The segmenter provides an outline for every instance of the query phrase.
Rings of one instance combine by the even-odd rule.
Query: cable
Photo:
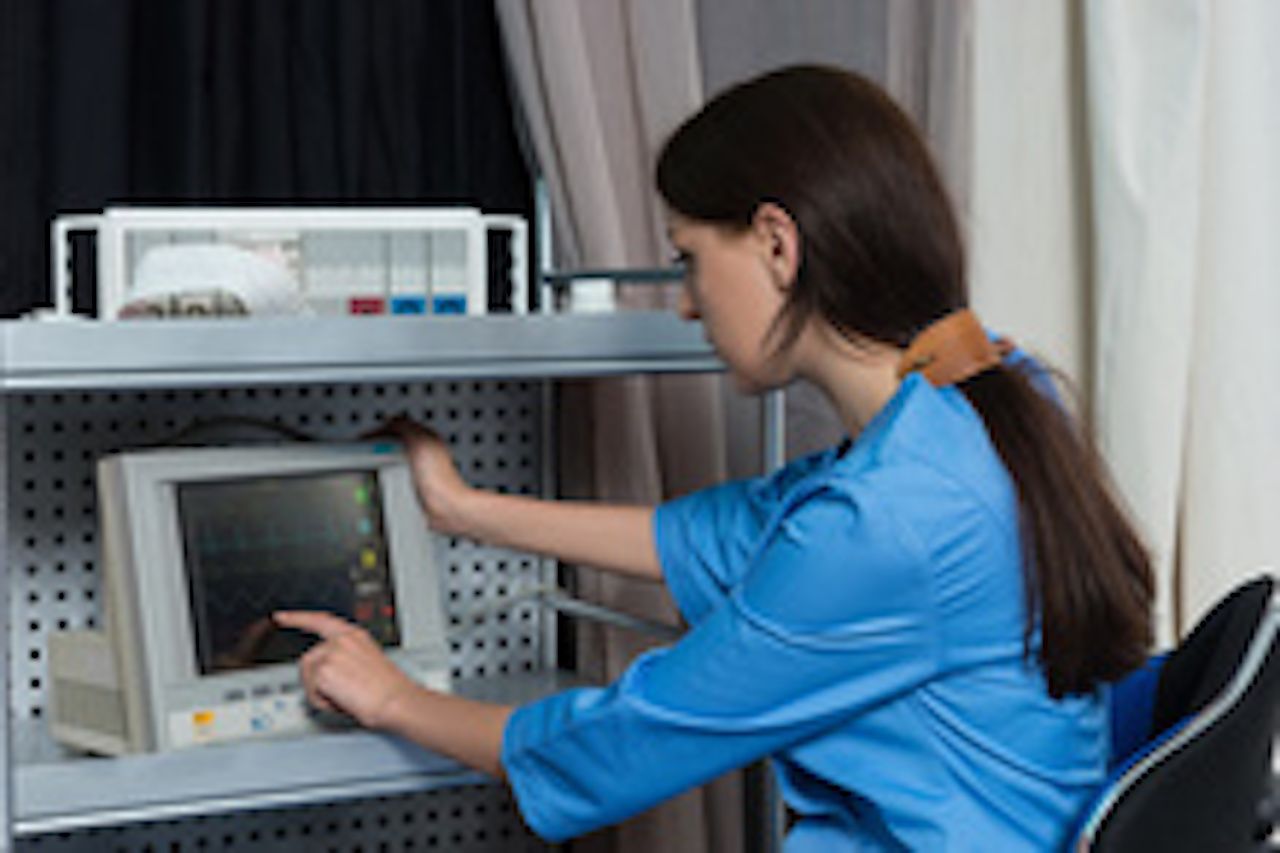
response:
[[[318,436],[304,432],[284,424],[262,418],[232,415],[195,420],[173,433],[145,446],[153,447],[177,445],[197,434],[212,429],[233,426],[247,426],[274,433],[296,442],[314,442],[319,440]]]
[[[561,590],[557,589],[545,597],[546,604],[567,615],[579,617],[669,640],[677,639],[685,633],[681,628],[653,620],[643,618],[575,598]]]
[[[519,590],[480,606],[456,615],[462,621],[474,621],[473,625],[453,629],[458,632],[468,633],[482,626],[487,617],[509,610],[518,605],[527,601],[540,598],[545,595],[560,592],[554,585],[538,584]]]
[[[682,635],[683,631],[675,626],[635,616],[576,598],[555,584],[538,584],[517,591],[509,595],[463,613],[458,616],[461,620],[476,620],[470,625],[454,627],[451,632],[455,635],[466,635],[482,626],[486,617],[508,610],[526,601],[537,600],[542,604],[569,616],[583,618],[650,635],[672,640]]]

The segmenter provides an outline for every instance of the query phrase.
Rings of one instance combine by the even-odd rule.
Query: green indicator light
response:
[[[367,505],[369,501],[369,495],[368,490],[364,487],[357,487],[354,493],[354,496],[357,503],[361,505]]]

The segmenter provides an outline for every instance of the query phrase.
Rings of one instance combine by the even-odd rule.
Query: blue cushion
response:
[[[1159,677],[1168,655],[1153,656],[1141,669],[1135,671],[1111,687],[1111,754],[1108,768],[1113,769],[1124,762],[1152,736],[1151,724]]]

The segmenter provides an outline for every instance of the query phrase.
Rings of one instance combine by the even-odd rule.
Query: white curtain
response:
[[[1039,0],[1029,4],[1014,0],[974,0],[972,62],[971,169],[968,207],[961,210],[967,231],[972,301],[985,322],[1060,368],[1086,391],[1088,384],[1088,318],[1087,187],[1078,129],[1077,68],[1071,42],[1073,0]]]
[[[975,299],[992,324],[1027,340],[1081,380],[1105,455],[1153,553],[1158,575],[1157,624],[1162,645],[1177,639],[1223,593],[1264,566],[1280,566],[1280,338],[1272,330],[1280,316],[1280,80],[1280,4],[1267,0],[1094,0],[1082,5],[1064,0],[975,0],[974,170],[971,221]]]
[[[1280,5],[1268,0],[1151,0],[1119,4],[1095,1],[1086,7],[1086,40],[1094,189],[1098,306],[1096,398],[1102,439],[1155,547],[1164,594],[1161,601],[1166,638],[1189,627],[1218,596],[1263,565],[1280,563],[1280,347],[1274,327],[1280,315],[1280,126]]]

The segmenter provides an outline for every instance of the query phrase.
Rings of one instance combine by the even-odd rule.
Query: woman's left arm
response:
[[[559,841],[614,823],[716,776],[809,739],[873,707],[916,688],[936,673],[936,638],[927,564],[899,541],[896,526],[877,507],[861,508],[845,496],[822,494],[793,509],[774,532],[746,576],[715,609],[672,646],[645,652],[618,681],[606,687],[570,689],[513,710],[429,693],[408,683],[363,631],[333,616],[280,615],[277,622],[318,632],[327,641],[303,657],[303,675],[310,699],[320,707],[338,706],[369,724],[405,734],[420,744],[507,779],[525,822],[546,841]]]
[[[363,726],[394,733],[500,779],[505,776],[500,757],[504,729],[513,709],[509,706],[475,701],[426,689],[409,678],[387,656],[367,632],[357,626],[325,612],[280,612],[273,616],[277,624],[314,633],[323,639],[300,659],[300,669],[308,700],[316,708],[347,713]]]

